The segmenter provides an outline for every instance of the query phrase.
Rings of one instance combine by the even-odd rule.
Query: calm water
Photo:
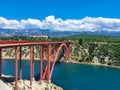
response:
[[[52,77],[52,82],[56,84],[57,85],[61,86],[65,90],[120,90],[120,69],[111,68],[98,66],[83,65],[77,64],[67,64],[63,63],[61,64],[56,64]],[[3,60],[3,69],[2,67],[3,74],[9,74],[14,75],[14,60]],[[29,79],[29,61],[23,61],[23,78]],[[35,74],[36,76],[39,72],[39,61],[35,61]]]

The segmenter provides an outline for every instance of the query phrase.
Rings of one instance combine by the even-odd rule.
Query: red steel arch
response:
[[[47,62],[45,69],[44,67],[40,67],[42,68],[40,72],[41,73],[40,77],[41,75],[41,79],[39,80],[45,80],[50,81],[54,67],[57,60],[57,58],[61,49],[65,50],[64,51],[64,53],[67,60],[69,57],[69,43],[58,43],[60,44],[55,44],[55,46],[51,46],[51,48],[50,47],[50,45],[48,45],[45,47],[46,46],[42,47],[47,49],[48,53],[47,51],[48,56],[47,54],[48,57]],[[39,56],[43,56],[43,52],[42,54]],[[50,49],[51,49],[54,51],[50,51]],[[42,61],[41,63],[43,63]],[[52,53],[49,53],[50,52]]]
[[[66,54],[65,55],[66,58],[68,58],[69,50],[69,46],[68,48],[67,44],[63,43],[64,44],[61,44],[57,50],[56,54],[55,55],[51,69],[50,78],[51,78],[54,67],[57,60],[57,58],[61,49],[63,48]]]

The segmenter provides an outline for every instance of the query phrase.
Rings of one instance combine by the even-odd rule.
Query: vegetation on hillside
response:
[[[71,48],[72,46],[71,50],[72,60],[77,60],[75,61],[82,62],[93,63],[100,64],[111,65],[120,66],[120,43],[116,44],[109,44],[111,43],[107,44],[109,43],[104,44],[98,43],[85,43],[81,45],[79,45],[78,41],[74,41],[76,42],[73,42]]]
[[[49,38],[45,38],[33,37],[20,36],[15,36],[13,37],[0,37],[0,40],[10,40],[8,41],[12,40],[21,41],[21,40],[26,41],[40,41],[49,40]]]
[[[89,35],[77,35],[75,36],[64,37],[50,38],[46,39],[42,38],[37,38],[21,37],[1,37],[0,40],[23,40],[32,41],[30,40],[35,41],[43,41],[47,40],[52,41],[63,41],[68,40],[72,41],[70,50],[71,56],[70,60],[79,62],[92,63],[100,64],[111,65],[120,66],[120,37],[104,36],[97,36],[93,35],[95,36]],[[29,56],[29,47],[23,47],[24,51],[23,53],[23,57],[27,57],[28,54]],[[14,49],[10,48],[6,54],[7,55],[12,57],[14,54]],[[35,57],[39,57],[39,48],[37,45],[35,48]],[[13,53],[11,53],[12,51]]]
[[[120,37],[106,36],[90,35],[76,35],[74,36],[62,37],[52,38],[52,40],[59,41],[70,40],[74,40],[72,41],[77,40],[83,40],[81,41],[89,43],[92,42],[98,42],[111,43],[120,43]]]

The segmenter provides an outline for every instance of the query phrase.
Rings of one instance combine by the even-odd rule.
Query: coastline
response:
[[[75,61],[71,60],[69,60],[66,62],[64,63],[68,63],[81,64],[88,65],[101,66],[107,67],[116,68],[120,69],[120,66],[107,65],[106,64],[94,63],[82,62]],[[3,60],[7,60],[10,59],[10,60],[14,59],[14,57],[4,56],[2,58]],[[25,60],[29,60],[31,59],[27,57],[25,57],[21,59]],[[34,58],[34,60],[41,60],[38,58]]]
[[[67,61],[69,62],[65,62],[67,63],[80,64],[89,65],[96,66],[100,66],[107,67],[120,69],[120,66],[116,66],[103,64],[99,64],[93,63],[83,62],[71,61]]]

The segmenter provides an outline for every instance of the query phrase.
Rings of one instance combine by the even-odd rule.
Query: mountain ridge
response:
[[[59,37],[68,36],[80,34],[91,35],[98,35],[113,36],[120,36],[120,32],[118,31],[119,32],[109,31],[93,31],[95,32],[87,31],[66,31],[68,30],[64,31],[56,30],[42,29],[4,29],[0,28],[0,36],[5,36],[3,37],[12,36],[33,36],[31,35],[36,36],[40,36],[45,35],[49,37]]]

